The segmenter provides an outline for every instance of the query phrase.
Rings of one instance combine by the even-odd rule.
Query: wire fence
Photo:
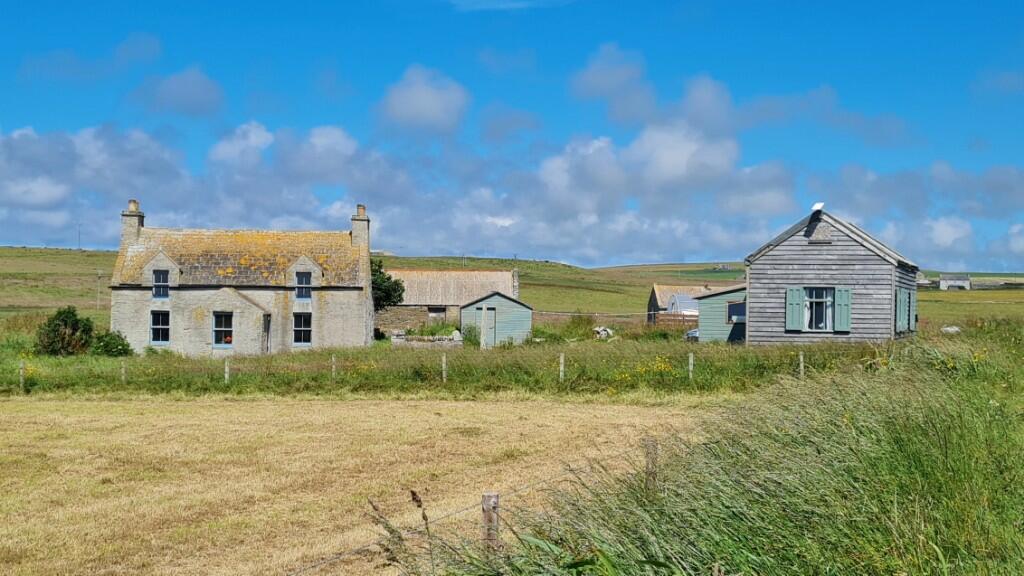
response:
[[[524,496],[532,494],[541,489],[555,486],[559,483],[609,469],[612,464],[635,466],[635,459],[627,458],[637,453],[639,447],[634,445],[599,458],[590,458],[576,465],[566,464],[562,472],[537,479],[521,485],[509,487],[499,491],[484,491],[478,502],[447,511],[436,517],[429,517],[423,508],[421,525],[403,528],[391,527],[374,539],[359,545],[336,552],[289,571],[287,576],[300,576],[314,574],[333,565],[374,551],[386,549],[388,540],[430,537],[437,538],[438,528],[444,534],[464,540],[468,538],[466,526],[445,529],[444,525],[454,520],[465,519],[474,510],[480,517],[470,525],[480,529],[480,540],[486,547],[497,548],[501,546],[503,526],[511,527],[521,506],[511,505],[508,500],[518,498],[525,501]],[[643,449],[645,482],[653,488],[657,472],[657,440],[647,435],[640,444]],[[413,505],[422,508],[422,501],[414,492],[412,496]],[[421,546],[424,556],[428,553],[429,542]],[[371,503],[376,515],[380,513],[375,504]]]

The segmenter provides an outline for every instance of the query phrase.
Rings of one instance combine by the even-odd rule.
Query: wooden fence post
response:
[[[693,379],[694,365],[694,353],[690,352],[688,356],[688,376],[690,381],[694,380]]]
[[[564,352],[559,354],[559,382],[560,384],[564,382],[565,370],[565,356]]]
[[[230,366],[229,359],[225,357],[224,364],[224,381],[226,385],[230,382]]]
[[[442,353],[441,363],[442,377],[442,382],[445,383],[447,382],[447,364],[446,353]]]
[[[805,370],[804,355],[803,351],[799,351],[799,370],[800,378],[803,379],[805,375]]]
[[[482,535],[485,545],[493,550],[497,550],[500,546],[499,533],[499,494],[492,492],[485,492],[482,496]]]
[[[20,388],[23,393],[27,393],[26,380],[26,365],[24,360],[21,360],[19,364],[19,378]]]
[[[657,487],[658,446],[657,442],[654,438],[648,437],[643,442],[645,458],[645,488],[649,493],[653,493]]]
[[[336,355],[332,353],[331,360],[331,379],[333,383],[336,379],[337,366],[336,361]]]
[[[124,359],[122,359],[120,365],[120,373],[122,386],[126,385],[127,378],[126,369],[126,364]]]

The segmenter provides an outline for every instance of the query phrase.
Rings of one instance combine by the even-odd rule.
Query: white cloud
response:
[[[1024,224],[1012,224],[1008,231],[1008,246],[1010,251],[1015,254],[1024,255]]]
[[[623,155],[625,160],[639,167],[646,181],[654,186],[679,185],[697,181],[702,181],[722,175],[731,170],[737,160],[739,151],[736,142],[730,139],[707,139],[682,121],[669,125],[647,126],[629,146]]]
[[[513,11],[556,6],[567,4],[574,0],[449,0],[450,4],[457,10],[466,12],[485,11]]]
[[[575,75],[572,80],[572,88],[577,95],[583,98],[604,100],[608,103],[609,113],[616,120],[626,122],[644,122],[654,118],[658,111],[657,99],[653,86],[647,81],[644,60],[639,53],[622,50],[616,43],[603,44],[589,59],[586,67]]]
[[[925,220],[925,225],[929,232],[929,236],[932,242],[937,246],[941,248],[949,248],[962,243],[970,238],[973,232],[971,223],[956,216],[949,216]]]
[[[390,124],[400,128],[433,132],[449,132],[457,128],[470,100],[469,93],[458,83],[437,71],[415,65],[407,69],[400,80],[389,88],[381,104],[381,110],[384,117]]]
[[[161,55],[161,45],[159,39],[154,36],[143,33],[135,33],[130,35],[113,49],[112,54],[94,59],[84,58],[70,50],[58,50],[26,58],[18,72],[24,78],[85,82],[98,81],[128,70],[134,66],[156,60]]]
[[[17,179],[5,182],[0,190],[0,199],[8,204],[34,207],[51,205],[60,202],[68,196],[70,189],[66,184],[54,181],[45,175],[27,178]]]
[[[191,67],[162,78],[153,78],[148,81],[137,91],[136,96],[150,112],[173,113],[194,117],[209,116],[219,111],[223,103],[224,97],[223,91],[219,84],[210,78],[199,67]]]
[[[231,164],[253,165],[259,163],[262,152],[274,142],[274,137],[261,123],[251,121],[237,127],[233,132],[217,142],[209,152],[209,159],[215,162]]]

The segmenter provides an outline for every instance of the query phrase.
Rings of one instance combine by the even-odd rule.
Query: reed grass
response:
[[[625,473],[600,465],[549,495],[543,507],[505,511],[505,546],[495,553],[467,540],[441,539],[430,548],[442,552],[440,575],[493,574],[604,574],[1016,574],[1024,572],[1024,425],[1020,388],[1024,380],[1024,325],[1018,322],[976,321],[964,337],[902,347],[886,360],[859,369],[817,373],[806,380],[787,378],[720,410],[700,424],[708,432],[703,439],[663,438],[657,487],[647,489],[642,458],[630,460],[632,471]],[[419,554],[399,541],[388,543],[406,574],[425,574]]]

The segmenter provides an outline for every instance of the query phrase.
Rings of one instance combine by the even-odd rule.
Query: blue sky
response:
[[[152,226],[344,228],[356,203],[367,203],[373,223],[373,247],[407,254],[466,254],[544,258],[589,265],[631,262],[740,259],[822,199],[829,210],[859,223],[923,266],[951,269],[1024,270],[1024,9],[1017,3],[987,5],[868,3],[846,6],[793,2],[653,2],[631,7],[617,1],[425,0],[312,5],[167,3],[119,4],[4,3],[0,37],[0,243],[74,247],[80,225],[84,246],[115,247],[119,212],[129,197],[138,197]]]

